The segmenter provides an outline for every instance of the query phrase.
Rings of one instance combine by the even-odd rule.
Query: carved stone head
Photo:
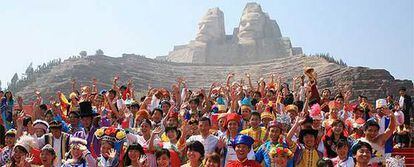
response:
[[[259,39],[264,37],[264,28],[266,20],[266,15],[262,10],[259,4],[255,3],[248,3],[245,8],[241,17],[240,26],[239,24],[238,33],[239,43],[247,43],[254,42],[255,39]]]
[[[223,40],[225,36],[224,23],[224,15],[222,11],[218,8],[213,8],[208,10],[206,14],[199,23],[198,26],[198,31],[196,37],[196,41],[202,42],[206,43],[212,41]]]

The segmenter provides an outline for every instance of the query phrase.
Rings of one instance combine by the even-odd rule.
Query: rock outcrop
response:
[[[289,38],[283,37],[276,21],[271,19],[267,13],[263,12],[261,6],[256,3],[248,3],[244,9],[241,17],[239,26],[235,28],[232,35],[225,35],[224,18],[224,13],[218,8],[209,9],[206,14],[202,18],[198,26],[198,31],[195,40],[191,41],[186,45],[175,46],[173,51],[170,52],[168,56],[158,57],[157,59],[174,62],[197,63],[224,64],[237,64],[258,61],[269,60],[275,58],[285,57],[302,54],[301,48],[296,47],[292,47],[291,43]]]
[[[142,92],[146,90],[148,86],[170,88],[176,77],[185,77],[190,88],[206,88],[213,82],[225,82],[226,75],[231,72],[236,74],[235,80],[239,80],[246,73],[250,73],[254,82],[261,77],[268,77],[272,74],[277,74],[282,75],[285,82],[291,83],[291,77],[303,74],[304,67],[314,67],[318,75],[318,85],[319,89],[328,88],[333,91],[348,84],[354,92],[354,98],[361,93],[368,96],[371,100],[385,96],[390,93],[397,93],[398,88],[403,86],[407,88],[410,94],[414,93],[412,81],[406,80],[396,80],[388,71],[381,69],[371,69],[363,67],[345,67],[334,63],[330,63],[324,59],[319,57],[307,56],[300,55],[274,59],[266,61],[237,65],[209,64],[177,63],[161,61],[156,60],[134,55],[125,55],[122,57],[117,58],[105,56],[91,56],[75,59],[65,61],[59,65],[53,67],[49,72],[38,77],[34,82],[23,88],[16,94],[34,98],[33,90],[38,89],[43,93],[44,97],[54,96],[56,91],[61,90],[66,93],[70,91],[70,87],[71,77],[79,81],[81,85],[90,85],[91,77],[95,77],[99,80],[98,89],[107,89],[111,87],[111,79],[118,73],[122,81],[126,81],[129,78],[133,79],[137,91]]]

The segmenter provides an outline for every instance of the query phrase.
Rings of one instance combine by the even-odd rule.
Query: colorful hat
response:
[[[340,104],[336,101],[330,101],[328,104],[329,109],[339,109],[340,105],[339,107]]]
[[[98,113],[94,112],[93,113],[91,102],[87,101],[84,101],[79,103],[80,113],[80,117],[91,117],[89,116],[93,117],[99,115]]]
[[[222,119],[223,118],[227,118],[227,113],[220,113],[217,119],[218,120]]]
[[[268,123],[268,127],[270,130],[271,127],[282,128],[283,127],[282,123],[276,121],[272,121]]]
[[[315,120],[321,120],[322,118],[321,109],[320,105],[316,103],[317,104],[312,105],[311,108],[310,112],[309,113],[310,117],[314,119]]]
[[[241,119],[239,115],[235,113],[229,113],[227,116],[226,125],[231,121],[235,121],[240,124],[240,119]]]
[[[217,105],[218,112],[222,111],[226,112],[227,110],[226,106],[224,105]]]
[[[287,125],[290,125],[291,124],[291,120],[290,116],[286,113],[280,113],[282,114],[277,114],[276,119],[277,122]]]
[[[73,93],[70,93],[69,97],[70,99],[77,98],[78,98],[76,93],[75,92],[71,92]]]
[[[352,123],[353,128],[357,128],[358,129],[364,126],[365,122],[365,120],[361,118],[356,119],[358,120],[354,120],[356,121]]]
[[[377,100],[376,101],[376,109],[383,108],[387,108],[387,101],[384,99],[379,99]]]
[[[275,146],[271,147],[270,152],[269,150],[269,154],[271,157],[278,156],[283,156],[289,158],[287,159],[291,159],[293,156],[293,155],[292,151],[288,148],[281,146],[283,145],[278,144]]]
[[[126,140],[126,134],[124,130],[119,128],[116,128],[112,126],[110,127],[103,127],[95,131],[95,136],[100,140],[104,141],[108,141],[112,143],[123,141],[125,138]]]
[[[77,137],[70,137],[69,145],[70,144],[72,146],[77,145],[80,150],[83,151],[87,149],[86,144],[87,146],[87,141],[84,139]]]
[[[56,120],[54,120],[49,123],[49,128],[58,128],[58,129],[62,128],[62,123]]]
[[[140,109],[136,114],[137,119],[138,117],[148,119],[149,118],[149,114],[147,110],[145,109]]]
[[[15,129],[9,129],[5,134],[5,136],[16,136],[17,132],[17,130]]]
[[[251,99],[250,98],[244,97],[241,102],[242,107],[243,106],[247,106],[251,109],[253,105],[252,106]]]
[[[236,136],[232,143],[232,146],[235,147],[240,144],[244,144],[248,146],[249,148],[253,145],[254,141],[255,140],[251,137],[247,135],[241,134],[240,134]]]
[[[17,141],[14,147],[15,148],[19,146],[25,149],[26,151],[26,152],[30,153],[33,148],[37,148],[37,145],[34,138],[32,136],[26,135],[24,135],[20,137]]]
[[[298,112],[298,107],[296,105],[292,104],[291,104],[289,106],[288,104],[285,108],[285,111],[288,112],[289,111],[293,111]]]
[[[270,119],[274,120],[274,117],[272,113],[265,111],[266,112],[262,112],[261,115],[261,119],[269,118]]]
[[[35,120],[33,123],[33,127],[36,129],[41,129],[45,131],[46,133],[50,132],[48,131],[49,127],[49,124],[45,121],[41,120],[37,119],[39,120]]]
[[[218,97],[216,101],[217,103],[217,104],[221,105],[225,105],[224,98],[220,97]]]

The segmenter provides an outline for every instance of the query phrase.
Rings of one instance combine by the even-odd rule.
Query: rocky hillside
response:
[[[388,71],[381,69],[371,69],[363,67],[346,67],[331,63],[320,57],[304,56],[293,56],[248,64],[234,65],[230,66],[226,65],[220,65],[175,63],[156,60],[134,55],[125,55],[117,58],[105,56],[89,56],[76,59],[65,60],[60,64],[55,66],[48,72],[38,77],[27,86],[21,88],[17,95],[22,95],[27,100],[34,98],[33,91],[38,88],[43,93],[44,98],[55,94],[56,91],[61,90],[66,93],[70,91],[71,84],[71,79],[74,78],[82,85],[90,85],[91,77],[96,77],[99,81],[98,89],[110,89],[110,80],[117,74],[121,77],[121,82],[125,82],[129,78],[133,79],[137,91],[141,91],[146,90],[149,84],[153,87],[165,87],[170,88],[176,77],[185,77],[190,87],[195,88],[206,87],[213,82],[224,82],[227,74],[231,72],[236,74],[236,79],[238,79],[246,73],[251,73],[252,79],[256,80],[261,77],[268,77],[272,73],[278,74],[282,75],[284,80],[291,84],[291,77],[302,74],[304,67],[314,67],[318,74],[318,84],[320,89],[327,88],[334,90],[347,84],[351,86],[355,97],[359,94],[363,94],[367,96],[372,100],[376,98],[383,97],[389,93],[396,93],[399,87],[403,86],[409,89],[409,93],[413,93],[413,83],[409,80],[396,80]]]

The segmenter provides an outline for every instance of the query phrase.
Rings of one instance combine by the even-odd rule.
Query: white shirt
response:
[[[62,159],[61,158],[61,153],[62,155],[61,148],[61,140],[62,136],[61,134],[60,138],[54,138],[53,136],[53,148],[55,151],[57,155],[57,165],[60,166],[61,166]]]
[[[204,139],[201,135],[194,135],[189,138],[186,142],[194,141],[198,141],[202,143],[204,147],[205,153],[213,153],[215,151],[217,143],[218,143],[218,138],[215,136],[210,134],[207,138]]]
[[[404,100],[405,100],[403,96],[400,96],[399,102],[399,106],[402,108],[404,105]]]

